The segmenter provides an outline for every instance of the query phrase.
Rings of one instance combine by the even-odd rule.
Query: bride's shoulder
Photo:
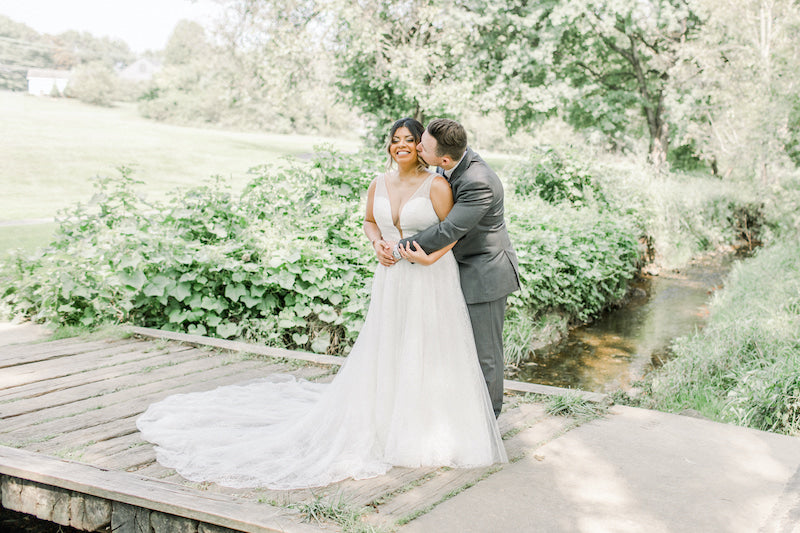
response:
[[[385,172],[377,172],[371,182],[370,187],[370,188],[374,188],[377,183],[381,181],[385,181],[388,177],[391,172],[392,171],[389,171]]]
[[[431,191],[445,191],[449,193],[451,191],[451,187],[448,181],[442,176],[433,172],[434,177],[431,183]]]

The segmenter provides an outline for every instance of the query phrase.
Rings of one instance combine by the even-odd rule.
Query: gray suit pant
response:
[[[484,303],[468,304],[468,310],[472,325],[479,361],[487,386],[494,410],[495,416],[499,416],[503,401],[504,362],[503,339],[503,328],[506,300],[505,296],[500,299]]]

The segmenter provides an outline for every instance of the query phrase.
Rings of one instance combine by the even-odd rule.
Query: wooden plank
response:
[[[150,352],[151,357],[127,362],[111,367],[68,377],[32,393],[31,389],[24,391],[21,397],[8,398],[0,407],[0,420],[12,418],[21,415],[54,408],[80,400],[126,388],[142,385],[142,365],[147,363],[156,364],[170,364],[169,369],[174,372],[186,373],[187,363],[206,357],[206,355],[198,350],[180,346],[176,346],[177,351],[172,351],[160,353]],[[159,373],[160,378],[164,377],[164,373]]]
[[[159,368],[151,372],[143,373],[139,361],[135,362],[132,366],[124,369],[127,377],[140,380],[140,387],[129,387],[118,390],[112,389],[104,392],[103,385],[108,381],[104,380],[92,383],[89,391],[94,390],[94,394],[87,394],[87,390],[82,390],[76,396],[74,401],[21,414],[5,419],[1,429],[4,434],[29,426],[46,424],[53,420],[73,416],[86,410],[101,408],[110,402],[118,401],[118,399],[137,395],[137,388],[141,392],[143,386],[149,385],[157,391],[165,390],[173,386],[171,382],[176,379],[186,381],[188,376],[195,374],[199,375],[213,369],[227,366],[224,361],[214,358],[204,358],[200,357],[188,360],[180,364]]]
[[[138,415],[151,404],[175,393],[205,390],[223,384],[246,380],[248,376],[258,376],[266,365],[259,362],[244,362],[239,365],[227,365],[220,361],[208,360],[206,367],[190,375],[189,379],[180,379],[186,376],[176,376],[172,379],[156,380],[147,385],[133,389],[128,389],[76,402],[41,412],[34,413],[13,418],[4,423],[0,435],[12,435],[18,439],[25,439],[52,434],[60,434],[62,438],[68,437],[67,433],[94,427],[112,421]],[[43,417],[46,412],[49,418]]]
[[[510,460],[514,461],[528,454],[554,439],[566,431],[574,427],[574,422],[571,418],[564,417],[551,416],[527,428],[505,442],[506,452]]]
[[[139,335],[158,338],[162,338],[201,345],[212,346],[237,352],[253,353],[270,357],[294,359],[307,361],[320,364],[342,365],[345,358],[297,351],[293,351],[284,349],[214,338],[133,326],[126,326],[126,330]]]
[[[4,439],[22,442],[44,436],[57,435],[43,442],[32,442],[24,446],[34,451],[45,453],[64,453],[83,444],[101,441],[126,435],[136,431],[135,420],[151,404],[173,394],[209,390],[219,386],[238,383],[261,377],[267,374],[270,369],[283,369],[283,366],[272,366],[256,361],[250,361],[235,365],[221,365],[206,371],[192,381],[182,380],[161,381],[153,384],[153,391],[126,398],[122,397],[98,409],[87,410],[78,415],[41,424],[19,428],[0,434]],[[316,369],[311,367],[304,369],[297,369],[292,373],[300,377],[307,376]],[[108,400],[108,396],[97,400]]]
[[[499,464],[492,466],[469,469],[462,469],[440,470],[425,483],[406,492],[399,494],[386,503],[378,507],[378,516],[392,524],[403,517],[425,508],[441,500],[444,496],[469,484],[473,484],[495,471],[501,470],[503,466]]]
[[[15,366],[56,360],[89,351],[100,350],[117,346],[132,344],[136,343],[138,339],[132,338],[131,339],[75,342],[67,346],[50,347],[50,350],[38,350],[32,353],[24,351],[17,353],[4,353],[0,350],[0,369],[3,369]]]
[[[105,339],[92,341],[76,337],[68,338],[34,344],[23,344],[0,346],[0,365],[7,360],[11,360],[15,358],[28,356],[33,358],[41,356],[58,355],[64,353],[69,353],[73,346],[84,345],[91,342],[96,343],[98,348],[103,346],[103,343],[107,343],[111,340]]]
[[[299,533],[318,533],[319,529],[299,522],[298,517],[287,510],[222,495],[214,494],[127,473],[111,471],[16,449],[0,447],[0,474],[30,480],[41,484],[77,492],[138,507],[250,533],[261,533],[289,531]]]
[[[131,472],[134,472],[138,475],[151,478],[168,480],[169,481],[179,483],[181,478],[177,474],[174,469],[165,467],[159,463],[158,463],[154,460],[135,469],[127,470]],[[173,479],[168,479],[174,476],[177,476]]]
[[[136,351],[137,342],[130,342],[100,349],[83,352],[53,361],[44,361],[16,366],[4,369],[0,378],[0,389],[5,389],[13,393],[14,388],[26,384],[64,377],[94,369],[116,365],[120,360],[124,360],[132,353],[137,353],[142,357],[148,356]]]
[[[94,386],[98,383],[120,375],[137,374],[142,373],[142,365],[152,358],[144,356],[121,362],[116,365],[87,370],[83,372],[40,382],[36,382],[11,389],[0,390],[0,405],[41,396],[68,389],[85,386]],[[191,355],[195,358],[205,357],[206,354],[194,352],[188,350],[179,352],[187,357]],[[179,358],[184,357],[180,354]]]
[[[606,394],[584,391],[576,389],[569,389],[544,385],[508,380],[504,380],[504,389],[510,391],[532,393],[546,395],[564,395],[571,394],[579,396],[588,401],[599,403],[604,401],[607,397]]]

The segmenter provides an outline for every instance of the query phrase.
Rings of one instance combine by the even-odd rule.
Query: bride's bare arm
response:
[[[451,188],[446,179],[438,175],[431,184],[430,198],[435,211],[440,221],[444,220],[452,208],[454,204]],[[413,262],[425,265],[433,264],[447,252],[453,248],[457,241],[455,241],[441,249],[427,255],[415,242],[409,243],[406,248],[400,250],[401,255],[406,259]]]
[[[377,178],[373,180],[368,189],[368,194],[365,217],[363,227],[366,235],[372,244],[379,262],[385,266],[391,266],[396,262],[391,253],[392,246],[383,239],[380,229],[375,221],[373,213],[373,207]]]

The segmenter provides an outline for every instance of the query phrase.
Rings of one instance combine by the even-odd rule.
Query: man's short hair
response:
[[[463,126],[457,122],[449,119],[433,119],[427,126],[428,133],[435,138],[437,142],[437,146],[436,155],[439,157],[448,156],[456,162],[461,159],[467,146],[467,135]]]

